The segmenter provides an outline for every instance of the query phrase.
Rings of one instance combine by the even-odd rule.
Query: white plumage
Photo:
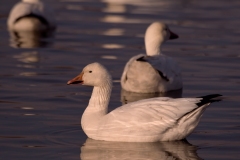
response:
[[[105,67],[98,63],[93,63],[86,66],[83,70],[80,75],[69,81],[68,84],[75,84],[79,83],[86,85],[94,86],[92,95],[87,108],[85,110],[81,121],[82,127],[87,136],[96,140],[128,142],[144,142],[167,141],[179,140],[183,139],[190,134],[197,125],[203,112],[210,103],[216,101],[212,99],[221,95],[212,95],[199,98],[179,98],[175,99],[166,97],[151,98],[130,103],[117,108],[109,113],[108,112],[108,106],[110,98],[112,86],[112,79]]]
[[[23,1],[17,3],[12,9],[9,15],[7,23],[9,30],[24,31],[39,31],[52,30],[56,28],[56,24],[52,9],[41,1],[39,0],[21,0]]]
[[[141,93],[167,92],[170,91],[180,89],[182,88],[182,83],[181,70],[177,62],[171,58],[161,53],[161,44],[170,39],[175,39],[179,37],[175,33],[171,32],[167,25],[163,23],[159,22],[153,22],[147,29],[145,35],[145,39],[146,55],[144,54],[137,55],[133,57],[129,60],[125,66],[121,79],[121,85],[124,90],[132,92]]]

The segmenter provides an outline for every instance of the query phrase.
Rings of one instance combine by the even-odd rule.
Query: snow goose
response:
[[[17,3],[12,9],[9,16],[7,23],[9,30],[22,31],[38,31],[53,30],[57,27],[56,26],[55,20],[51,9],[46,6],[42,1],[38,0],[21,0],[23,1]]]
[[[82,116],[81,123],[83,130],[89,138],[97,140],[129,142],[144,142],[167,141],[171,141],[184,139],[187,136],[192,132],[199,122],[200,118],[204,111],[211,102],[219,101],[215,98],[222,96],[218,94],[209,95],[197,98],[177,98],[175,99],[167,97],[160,97],[141,100],[123,105],[108,113],[108,108],[112,87],[112,80],[111,76],[105,67],[100,64],[95,62],[86,66],[78,76],[67,82],[67,84],[80,84],[94,87],[89,103]]]
[[[153,22],[147,29],[145,35],[145,41],[146,55],[144,54],[137,55],[133,57],[129,60],[125,66],[121,79],[121,85],[124,90],[132,92],[142,93],[166,92],[179,89],[183,88],[182,87],[181,70],[177,62],[171,58],[161,53],[161,47],[162,43],[170,39],[175,39],[179,36],[170,31],[170,30],[166,24],[159,22]]]

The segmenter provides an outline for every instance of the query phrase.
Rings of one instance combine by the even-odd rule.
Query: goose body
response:
[[[51,8],[43,3],[42,1],[38,0],[21,0],[23,1],[17,3],[12,9],[9,15],[9,17],[7,23],[9,30],[20,31],[37,31],[54,30],[56,27],[55,19]]]
[[[167,25],[163,23],[159,22],[153,22],[147,29],[145,35],[145,42],[146,54],[140,54],[133,57],[129,60],[125,66],[121,79],[121,85],[124,90],[132,92],[141,93],[167,92],[169,91],[181,89],[182,87],[182,83],[181,70],[177,62],[173,59],[161,53],[161,44],[170,39],[175,39],[179,37],[175,33],[171,32]]]
[[[93,63],[88,65],[87,65],[79,75],[66,83],[69,84],[77,84],[79,83],[85,85],[94,86],[92,94],[89,103],[82,116],[81,123],[83,130],[89,138],[97,140],[129,142],[145,142],[168,141],[180,140],[183,139],[191,133],[197,125],[204,111],[210,103],[216,101],[214,98],[221,96],[217,94],[195,98],[176,98],[176,99],[165,97],[152,98],[129,103],[119,107],[109,113],[108,112],[108,106],[110,98],[112,86],[112,80],[110,75],[105,67],[98,63]]]

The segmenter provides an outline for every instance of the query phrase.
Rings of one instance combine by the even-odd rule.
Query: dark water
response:
[[[6,27],[6,22],[9,11],[18,0],[4,0],[0,6],[0,116],[0,159],[100,159],[160,159],[199,159],[220,160],[239,159],[240,139],[240,51],[240,0],[170,0],[166,1],[160,0],[139,1],[135,0],[116,1],[112,0],[99,1],[95,0],[52,0],[46,1],[53,6],[57,17],[58,29],[54,37],[48,38],[39,42],[30,36],[20,42],[11,39]],[[188,142],[140,144],[134,144],[98,142],[89,140],[83,132],[79,122],[84,109],[87,105],[92,89],[91,87],[75,86],[67,86],[66,82],[78,74],[86,64],[97,61],[109,68],[114,80],[114,86],[110,105],[112,109],[122,104],[121,99],[121,89],[119,81],[124,65],[130,57],[140,53],[144,53],[144,47],[143,38],[146,27],[153,21],[162,21],[168,23],[172,31],[178,33],[180,38],[165,44],[163,49],[164,53],[175,58],[182,65],[184,86],[182,97],[192,97],[215,93],[222,94],[227,97],[224,101],[212,104],[206,111],[199,125],[193,133],[187,138]]]

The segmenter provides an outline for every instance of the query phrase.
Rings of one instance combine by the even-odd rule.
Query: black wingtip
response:
[[[210,94],[212,95],[208,95],[199,97],[196,98],[202,98],[202,100],[198,103],[196,104],[199,106],[201,106],[208,103],[217,102],[223,100],[220,98],[218,98],[223,96],[219,94]]]
[[[18,22],[19,20],[23,18],[27,18],[31,17],[39,19],[39,22],[40,20],[43,24],[48,25],[49,25],[49,23],[46,18],[40,15],[32,13],[30,13],[30,14],[22,16],[16,19],[14,23]]]
[[[145,57],[143,56],[135,60],[138,61],[146,62],[145,58],[144,60]]]
[[[163,79],[168,82],[169,82],[169,78],[166,76],[164,76],[162,72],[156,69],[156,70],[161,77]]]

